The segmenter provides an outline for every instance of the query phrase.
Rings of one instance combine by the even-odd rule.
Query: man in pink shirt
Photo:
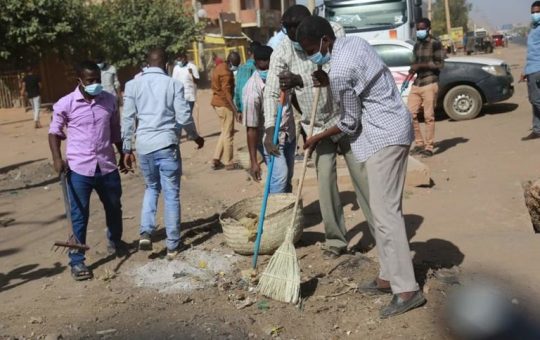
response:
[[[73,233],[78,242],[85,244],[87,227],[89,216],[89,204],[92,191],[96,191],[105,209],[109,253],[115,253],[124,244],[121,240],[122,232],[122,220],[121,199],[122,189],[113,143],[120,153],[122,149],[120,122],[116,99],[112,94],[102,91],[100,70],[95,63],[86,61],[80,64],[78,71],[79,83],[74,91],[60,99],[53,107],[53,116],[49,131],[49,142],[55,169],[59,174],[66,172],[67,178]],[[72,277],[78,281],[92,278],[92,272],[84,265],[85,257],[83,250],[71,250],[69,254]],[[63,160],[60,147],[62,140],[66,140],[66,161]]]

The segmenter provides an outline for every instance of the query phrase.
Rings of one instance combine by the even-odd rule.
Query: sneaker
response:
[[[120,241],[116,243],[113,242],[109,240],[107,244],[107,254],[110,255],[123,256],[127,254],[128,252],[128,246],[124,241]]]
[[[139,242],[139,250],[150,251],[152,250],[152,243],[150,234],[146,233],[142,233]]]
[[[181,252],[189,248],[190,247],[181,242],[176,249],[167,249],[167,260],[171,261]]]

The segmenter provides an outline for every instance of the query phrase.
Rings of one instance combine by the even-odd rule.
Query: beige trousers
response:
[[[416,146],[425,148],[427,150],[433,151],[434,144],[435,124],[434,110],[436,105],[438,90],[438,86],[437,82],[432,84],[420,87],[416,86],[412,86],[411,90],[408,97],[408,107],[413,117],[413,123],[415,135],[415,142]],[[426,127],[426,134],[425,138],[423,137],[418,119],[418,113],[423,106],[424,112],[424,119]]]
[[[380,278],[390,282],[393,294],[415,291],[419,289],[414,272],[402,209],[402,197],[407,165],[409,146],[389,146],[377,152],[361,165],[366,167],[368,186],[361,189],[367,191],[363,194],[368,197],[371,216],[370,228],[375,240],[380,259]]]
[[[225,107],[214,107],[215,111],[219,118],[221,123],[221,131],[215,151],[214,155],[214,159],[222,161],[226,165],[231,164],[233,159],[233,150],[234,128],[234,116],[233,112],[229,109]]]
[[[348,241],[346,236],[347,232],[343,209],[337,182],[337,163],[338,151],[343,154],[345,160],[348,168],[358,203],[362,209],[368,223],[371,223],[371,214],[369,208],[367,190],[361,190],[368,186],[366,169],[357,162],[351,150],[349,139],[345,136],[337,142],[333,142],[330,138],[324,139],[317,144],[316,151],[315,162],[317,171],[320,208],[325,230],[325,248],[347,249]]]

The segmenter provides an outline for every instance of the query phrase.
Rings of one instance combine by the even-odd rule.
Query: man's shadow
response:
[[[59,262],[55,262],[53,267],[47,268],[37,268],[40,266],[37,264],[25,265],[14,269],[7,273],[6,274],[0,273],[0,292],[8,290],[32,281],[39,280],[45,278],[54,276],[63,272],[66,268],[66,266],[62,266]],[[17,280],[21,282],[11,283],[11,281],[17,281]]]

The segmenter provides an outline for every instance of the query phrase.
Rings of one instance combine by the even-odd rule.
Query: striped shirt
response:
[[[265,87],[265,83],[257,71],[248,80],[244,87],[242,96],[244,112],[243,113],[243,125],[247,127],[259,127],[259,135],[262,140],[264,134],[265,123],[265,118],[263,106],[264,99],[263,95]],[[280,143],[283,144],[287,135],[291,141],[294,140],[295,134],[295,128],[294,119],[289,119],[288,116],[282,118],[280,137]],[[283,110],[283,114],[287,114],[290,112],[287,108]]]
[[[330,86],[334,97],[340,107],[340,120],[336,126],[351,137],[351,149],[357,160],[363,162],[385,147],[395,145],[410,145],[414,138],[411,115],[405,105],[391,73],[377,53],[366,41],[359,37],[352,37],[337,38],[334,44],[330,64]]]
[[[302,118],[301,122],[305,130],[308,131],[311,109],[314,97],[314,89],[312,75],[317,69],[317,65],[310,61],[305,52],[294,49],[292,41],[288,37],[284,37],[283,39],[273,52],[271,58],[264,96],[265,127],[270,127],[274,126],[280,91],[279,79],[278,75],[282,72],[287,70],[302,77],[303,87],[298,87],[294,89],[302,114]],[[339,119],[338,111],[332,100],[330,90],[326,88],[322,88],[318,106],[314,130],[314,134],[319,133],[330,127],[335,125]],[[346,34],[343,29],[339,24],[331,23],[337,37],[342,37]],[[328,71],[330,67],[328,63],[323,66],[323,70]],[[287,117],[294,121],[293,113],[290,112]]]
[[[424,41],[417,41],[414,47],[414,63],[423,64],[429,64],[436,67],[436,69],[425,69],[417,71],[417,76],[413,84],[420,87],[429,85],[438,82],[440,72],[444,65],[445,52],[440,41],[432,37],[430,37]]]

